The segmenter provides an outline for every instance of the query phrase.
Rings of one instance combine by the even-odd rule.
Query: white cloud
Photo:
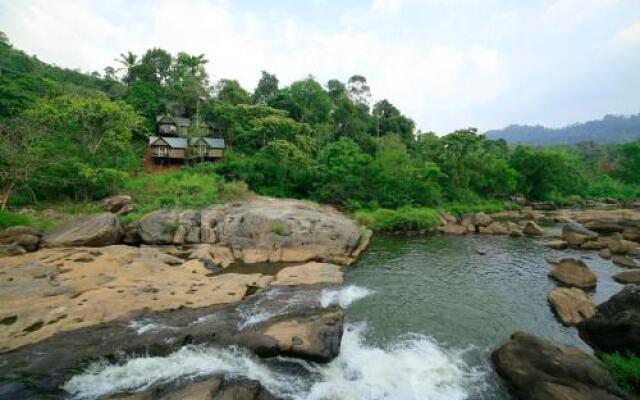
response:
[[[399,12],[404,2],[403,0],[372,0],[372,9],[377,12],[388,13],[393,14]]]
[[[614,39],[614,42],[624,47],[632,47],[640,45],[640,20],[636,22],[625,28],[616,35]]]

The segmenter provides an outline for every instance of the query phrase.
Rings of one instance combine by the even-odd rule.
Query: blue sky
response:
[[[139,53],[154,45],[175,52],[205,53],[210,62],[208,68],[213,79],[236,78],[248,89],[254,88],[262,68],[276,74],[284,85],[312,73],[322,83],[333,78],[345,80],[354,73],[368,77],[374,100],[387,98],[417,122],[419,128],[443,133],[472,125],[483,131],[513,123],[538,123],[553,127],[598,118],[608,113],[631,114],[640,112],[640,0],[407,0],[305,1],[155,0],[139,1],[3,0],[0,4],[0,27],[17,47],[62,66],[101,71],[107,65],[115,65],[113,59],[126,49]]]

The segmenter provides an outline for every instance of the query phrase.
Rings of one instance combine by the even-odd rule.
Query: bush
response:
[[[604,355],[602,358],[604,362],[614,378],[620,386],[620,387],[629,392],[637,393],[640,392],[640,358],[630,354],[626,357],[616,353],[617,354]]]
[[[223,202],[229,202],[243,200],[250,198],[254,195],[251,191],[246,183],[242,181],[233,181],[229,182],[224,182],[220,190],[219,199]]]
[[[440,222],[439,216],[436,210],[428,208],[422,208],[405,207],[395,210],[388,209],[364,210],[357,211],[354,215],[357,221],[375,231],[413,231],[434,228],[438,226]]]
[[[489,213],[498,212],[506,210],[514,210],[520,208],[515,202],[497,201],[492,201],[486,200],[471,204],[463,203],[450,203],[439,207],[439,211],[445,211],[460,216],[467,213],[473,213],[482,212]]]
[[[11,226],[24,225],[30,225],[32,220],[26,215],[11,213],[4,211],[0,211],[0,230]]]
[[[271,226],[271,231],[277,235],[280,236],[290,236],[292,233],[291,229],[285,224],[281,222],[273,222]]]
[[[591,181],[587,188],[587,194],[589,198],[602,198],[609,197],[619,199],[635,199],[640,198],[640,186],[634,186],[630,184],[626,184],[618,180],[612,178],[606,175],[601,175]]]

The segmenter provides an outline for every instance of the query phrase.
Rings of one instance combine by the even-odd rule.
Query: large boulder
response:
[[[596,314],[592,317],[581,322],[577,325],[581,338],[597,351],[608,353],[618,352],[623,353],[630,352],[640,356],[640,285],[627,285],[623,290],[616,294],[596,308]]]
[[[597,233],[586,228],[580,224],[573,221],[571,221],[563,225],[562,234],[562,239],[568,242],[569,246],[579,246],[583,245],[586,241],[594,240],[598,238],[598,234]]]
[[[133,210],[133,202],[131,196],[125,195],[115,195],[102,200],[102,205],[105,210],[106,211],[117,214],[125,214]]]
[[[577,348],[560,344],[522,332],[512,334],[510,341],[493,352],[491,357],[498,374],[508,382],[512,391],[519,400],[613,400],[626,399],[625,395],[615,383],[602,363]]]
[[[571,326],[575,325],[584,319],[592,317],[595,313],[595,307],[585,292],[577,288],[553,288],[548,295],[548,300],[553,309],[560,320],[564,325]]]
[[[40,234],[32,228],[27,226],[13,226],[0,231],[0,255],[11,255],[22,254],[25,252],[31,252],[37,250],[40,240]]]
[[[186,244],[205,243],[229,250],[235,260],[246,263],[267,262],[302,262],[317,260],[348,264],[354,261],[368,243],[371,233],[332,208],[303,201],[266,198],[258,198],[245,202],[214,206],[200,211],[190,210],[185,211],[161,210],[146,215],[138,224],[138,232],[143,244]]]
[[[570,258],[560,259],[550,272],[549,276],[557,280],[563,285],[571,287],[576,287],[584,289],[594,288],[597,283],[597,277],[595,273],[593,273],[583,261]]]
[[[107,246],[116,244],[120,241],[122,234],[122,228],[117,216],[111,213],[100,213],[81,218],[48,232],[42,237],[41,247],[70,247],[79,246],[96,247]]]
[[[523,233],[528,236],[542,236],[545,234],[545,230],[541,227],[535,222],[533,221],[526,221],[526,222],[523,229]]]

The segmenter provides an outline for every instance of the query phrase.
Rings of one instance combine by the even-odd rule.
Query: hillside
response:
[[[522,144],[541,146],[582,143],[587,142],[602,144],[623,143],[640,139],[640,114],[629,116],[606,115],[603,119],[574,124],[561,128],[548,128],[543,126],[513,125],[497,130],[486,131],[487,138],[495,140],[502,139],[513,145]]]

